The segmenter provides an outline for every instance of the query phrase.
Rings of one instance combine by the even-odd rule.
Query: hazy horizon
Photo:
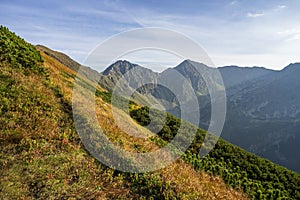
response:
[[[151,61],[153,62],[147,61],[146,61],[138,57],[127,55],[128,56],[123,56],[117,59],[112,61],[111,64],[121,60],[125,60],[133,64],[136,64],[146,68],[150,69],[155,72],[161,72],[168,68],[173,68],[177,66],[184,61],[189,59],[190,58],[186,58],[182,59],[180,58],[170,61],[169,59],[161,60],[161,63],[157,60]],[[267,66],[242,66],[235,64],[231,64],[219,66],[208,66],[211,67],[219,68],[233,66],[249,68],[259,67],[271,70],[277,70],[279,71],[283,69],[289,65],[289,64],[298,63],[297,61],[289,63],[288,64],[277,69],[273,69]],[[110,66],[101,66],[97,68],[97,67],[88,65],[88,67],[90,67],[98,71],[98,72],[102,72],[107,68]],[[72,57],[71,58],[80,64],[84,65],[84,64]],[[56,49],[51,49],[57,51],[64,53],[69,56],[71,55],[69,55]],[[191,60],[197,62],[202,63],[201,61]],[[43,44],[39,44],[37,45],[41,45]]]

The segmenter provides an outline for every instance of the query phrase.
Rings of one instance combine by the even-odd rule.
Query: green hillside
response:
[[[72,89],[76,72],[66,63],[72,63],[69,57],[60,58],[63,54],[50,55],[45,48],[39,47],[40,52],[33,46],[11,32],[6,28],[1,26],[0,31],[0,101],[0,199],[170,199],[296,199],[300,199],[300,176],[296,173],[253,155],[220,139],[213,151],[203,159],[197,158],[197,152],[206,133],[199,129],[197,136],[189,150],[173,164],[163,169],[151,173],[137,174],[120,172],[105,166],[95,160],[84,148],[75,130],[72,117]],[[181,121],[169,114],[164,129],[156,135],[145,140],[132,137],[120,130],[112,118],[110,100],[111,94],[99,86],[93,84],[84,77],[80,77],[91,87],[96,87],[96,113],[100,124],[111,141],[129,151],[143,152],[156,150],[172,139]],[[130,115],[137,123],[132,125],[145,132],[150,131],[139,126],[149,124],[149,108],[131,103]],[[126,120],[130,118],[120,109],[119,114]],[[192,125],[183,122],[187,128]]]

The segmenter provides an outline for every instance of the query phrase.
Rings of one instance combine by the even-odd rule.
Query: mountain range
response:
[[[300,125],[300,93],[297,91],[300,86],[300,63],[291,64],[279,71],[271,70],[261,67],[247,67],[229,66],[214,68],[189,60],[185,60],[177,66],[172,69],[178,72],[189,82],[196,94],[200,103],[200,108],[201,118],[199,126],[202,128],[207,129],[211,115],[210,97],[208,89],[204,79],[201,74],[209,71],[213,83],[217,90],[226,90],[227,104],[227,111],[225,124],[221,136],[225,139],[251,152],[271,160],[274,162],[294,170],[300,172],[300,156],[296,153],[300,139],[299,127]],[[117,61],[102,72],[99,84],[110,90],[114,89],[114,85],[125,73],[128,77],[128,81],[129,85],[135,87],[135,83],[143,83],[146,77],[156,84],[161,77],[165,78],[170,77],[170,69],[157,73],[141,66],[127,61]],[[151,99],[149,95],[156,99],[160,100],[168,112],[169,112],[180,118],[180,111],[179,104],[174,94],[169,90],[157,84],[147,85],[137,89],[140,94],[147,95],[147,99]],[[216,74],[217,69],[221,75],[223,83]],[[190,94],[184,94],[188,101]],[[185,88],[180,88],[180,90],[185,90]]]

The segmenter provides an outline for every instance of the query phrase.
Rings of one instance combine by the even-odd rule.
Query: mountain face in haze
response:
[[[219,90],[226,89],[227,99],[227,112],[225,124],[221,137],[250,151],[296,171],[300,172],[300,157],[294,152],[300,141],[299,137],[300,119],[300,94],[297,89],[300,88],[300,63],[291,64],[280,71],[269,70],[261,67],[245,68],[234,66],[219,67],[219,72],[222,76],[224,85],[222,85],[222,80],[218,79],[215,74],[217,69],[209,67],[203,64],[188,60],[185,60],[173,69],[168,69],[160,73],[155,73],[150,70],[137,65],[132,64],[126,61],[118,61],[102,73],[106,77],[111,77],[104,83],[113,87],[113,82],[126,73],[131,71],[132,67],[137,67],[130,79],[131,82],[139,82],[143,80],[143,75],[150,77],[157,82],[162,76],[164,80],[171,76],[170,71],[175,70],[181,74],[190,84],[195,92],[200,103],[201,113],[200,127],[207,128],[210,120],[210,98],[206,83],[202,75],[209,72],[211,76],[210,82]],[[157,84],[144,87],[139,90],[139,94],[151,96],[156,99],[160,99],[167,111],[180,118],[180,107],[175,95],[168,89]],[[180,90],[184,90],[183,82],[177,86]],[[186,103],[192,95],[186,92]]]
[[[147,83],[146,81],[155,83],[157,78],[158,74],[149,69],[143,67],[136,64],[133,64],[125,60],[123,61],[120,60],[110,65],[106,70],[102,72],[102,76],[100,81],[99,82],[100,85],[110,91],[113,89],[118,80],[122,77],[123,77],[127,80],[126,81],[131,88],[137,89],[142,93],[148,93],[155,86],[149,86],[151,85],[143,86]]]
[[[209,81],[215,88],[222,89],[221,83],[221,79],[216,76],[217,69],[208,67],[206,65],[189,60],[185,60],[174,68],[167,69],[160,73],[156,73],[151,70],[135,64],[133,64],[127,61],[118,61],[111,65],[104,71],[102,73],[103,77],[99,84],[107,89],[111,91],[114,87],[117,82],[121,77],[125,78],[131,88],[138,88],[138,92],[142,94],[149,94],[156,98],[168,101],[175,102],[175,97],[169,89],[170,87],[174,90],[182,91],[186,90],[186,81],[191,85],[197,96],[207,95],[208,91],[206,81]],[[203,74],[212,79],[207,80],[203,79]],[[191,96],[192,94],[185,93],[184,95]],[[176,89],[172,86],[175,84],[178,89]],[[186,97],[186,101],[188,101],[189,97]]]
[[[280,71],[271,73],[258,80],[248,82],[238,91],[228,97],[228,106],[227,117],[222,137],[250,151],[296,171],[300,172],[300,156],[295,151],[299,149],[298,145],[300,142],[300,95],[299,91],[300,85],[300,63],[295,63],[288,66]]]
[[[206,81],[209,81],[217,88],[220,90],[224,88],[232,88],[246,82],[250,80],[254,80],[258,78],[275,72],[275,71],[267,69],[260,67],[245,67],[231,66],[219,67],[218,69],[209,67],[202,63],[195,62],[190,60],[186,60],[181,63],[177,66],[171,69],[170,68],[160,73],[156,73],[151,70],[125,60],[123,61],[118,61],[109,66],[107,69],[102,72],[103,78],[104,83],[102,85],[110,90],[112,89],[119,78],[128,73],[128,74],[133,82],[145,82],[144,79],[150,80],[156,82],[157,82],[158,77],[163,77],[165,78],[170,75],[170,70],[175,70],[181,74],[191,85],[194,90],[198,96],[204,96],[209,93]],[[153,93],[153,87],[152,90],[142,91],[145,93]],[[205,80],[202,74],[207,74],[206,79],[210,77],[210,80]],[[222,78],[222,81],[218,75],[220,74]],[[131,83],[129,81],[129,86]]]
[[[291,64],[280,72],[276,72],[263,77],[263,78],[248,82],[241,90],[229,97],[230,101],[234,104],[238,104],[248,110],[243,112],[247,117],[252,117],[258,119],[292,119],[299,118],[300,108],[300,96],[297,88],[299,88],[300,84],[299,76],[300,74],[300,63]]]
[[[274,72],[275,71],[271,70],[261,67],[248,67],[230,66],[223,66],[225,67],[220,67],[218,68],[222,76],[224,83],[225,87],[228,88],[235,86],[247,81],[256,79],[263,76],[267,75]]]
[[[120,60],[111,65],[102,72],[102,74],[107,76],[108,75],[114,75],[121,76],[128,72],[130,70],[134,68],[141,68],[141,70],[147,70],[147,69],[140,66],[136,64],[131,63],[125,60],[124,61]]]
[[[210,92],[208,90],[206,81],[207,81],[203,75],[208,74],[210,74],[206,77],[212,78],[211,82],[219,88],[219,89],[222,88],[221,84],[221,79],[217,77],[214,73],[216,70],[215,68],[211,68],[205,65],[206,64],[198,63],[190,60],[186,60],[184,61],[174,68],[176,70],[181,74],[191,83],[192,87],[196,92],[199,96],[202,95],[206,95]]]

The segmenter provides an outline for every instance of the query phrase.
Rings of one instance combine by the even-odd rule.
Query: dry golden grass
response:
[[[133,198],[136,196],[125,184],[124,178],[114,174],[114,170],[107,168],[96,162],[83,148],[73,127],[69,105],[71,98],[72,85],[67,82],[72,83],[72,80],[63,76],[62,72],[74,73],[54,60],[43,55],[45,60],[45,66],[49,71],[49,80],[45,80],[44,76],[33,73],[28,75],[4,65],[0,64],[0,74],[11,79],[10,87],[8,97],[12,96],[14,101],[9,104],[9,111],[0,116],[1,127],[0,132],[0,199],[98,199],[114,199],[118,198],[123,199]],[[63,96],[58,95],[57,92],[61,93]]]
[[[248,199],[248,197],[244,195],[241,191],[237,191],[229,187],[225,184],[221,178],[214,176],[208,174],[204,172],[198,172],[194,170],[191,166],[181,160],[177,160],[176,162],[161,171],[164,178],[172,183],[175,183],[176,192],[182,193],[182,199],[230,199],[228,200],[235,199]]]
[[[158,146],[148,139],[138,138],[132,136],[123,131],[116,122],[113,116],[112,111],[112,106],[104,101],[100,98],[96,98],[96,116],[97,114],[99,124],[102,128],[107,136],[114,142],[118,145],[122,142],[122,148],[128,151],[138,151],[132,147],[135,145],[141,146],[144,152],[153,151],[159,148]],[[127,126],[127,130],[136,131],[131,134],[137,135],[141,134],[148,135],[154,135],[149,130],[145,128],[140,126],[135,122],[127,115],[122,111],[116,108],[116,114],[122,117],[122,124]]]

